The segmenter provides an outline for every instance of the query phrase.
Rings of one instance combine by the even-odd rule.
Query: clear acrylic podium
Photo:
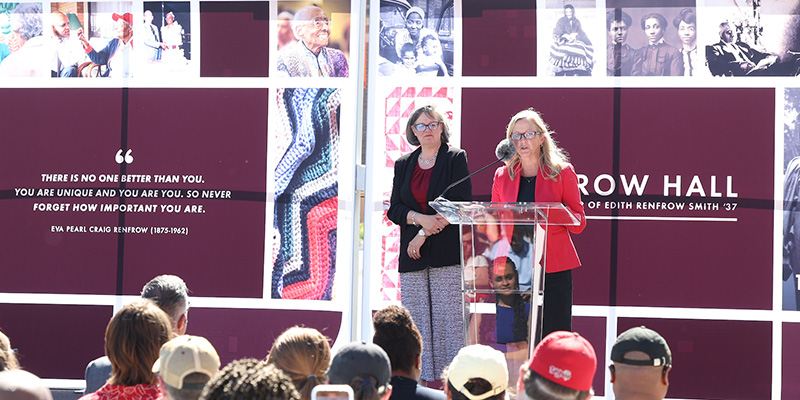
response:
[[[459,224],[462,240],[462,278],[464,334],[466,344],[484,344],[502,351],[506,356],[509,372],[509,394],[515,397],[516,384],[520,366],[530,357],[533,347],[541,338],[541,311],[543,306],[544,270],[548,227],[555,225],[580,225],[574,215],[561,203],[538,203],[453,202],[440,198],[429,204],[451,224]]]

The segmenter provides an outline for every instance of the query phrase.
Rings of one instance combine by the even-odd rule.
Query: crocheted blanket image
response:
[[[278,90],[277,103],[279,119],[278,127],[269,139],[278,153],[278,162],[274,170],[275,193],[272,287],[271,298],[318,300],[331,300],[335,272],[337,242],[339,139],[339,118],[341,95],[340,89],[295,88]]]

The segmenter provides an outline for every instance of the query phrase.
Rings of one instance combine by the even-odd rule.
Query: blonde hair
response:
[[[267,362],[274,365],[284,371],[289,377],[300,394],[302,400],[310,400],[312,389],[319,384],[325,383],[325,374],[331,362],[331,355],[330,346],[327,338],[315,329],[296,326],[288,329],[279,336],[274,343],[267,358]]]
[[[527,120],[532,123],[537,127],[537,133],[544,135],[544,140],[540,148],[539,167],[542,171],[545,178],[555,181],[559,174],[569,161],[566,153],[552,137],[553,132],[550,131],[548,126],[543,120],[540,114],[532,108],[528,108],[517,113],[512,117],[507,127],[507,138],[510,139],[515,125],[519,120]],[[514,171],[521,162],[519,154],[515,154],[511,160],[507,164],[508,173],[511,180],[515,180],[515,175]]]
[[[10,339],[0,330],[0,371],[11,370],[20,369],[15,355],[11,347],[10,343]]]

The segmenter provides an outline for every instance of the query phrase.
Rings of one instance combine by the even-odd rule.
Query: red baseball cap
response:
[[[589,391],[592,386],[592,381],[596,371],[597,361],[595,352],[592,345],[576,332],[556,331],[547,336],[535,347],[531,360],[524,365],[521,372],[528,368],[552,382],[571,389],[581,391]]]
[[[112,13],[112,19],[115,21],[121,19],[125,21],[130,25],[132,26],[133,24],[133,15],[130,13],[125,13],[121,15],[116,13]]]

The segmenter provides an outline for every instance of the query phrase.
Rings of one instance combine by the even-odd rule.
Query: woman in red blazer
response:
[[[492,196],[492,202],[563,202],[581,224],[576,226],[548,226],[545,268],[545,286],[542,337],[552,332],[560,330],[571,331],[572,281],[571,270],[581,265],[569,233],[580,233],[585,227],[585,214],[578,187],[576,174],[565,153],[552,138],[548,127],[537,112],[531,109],[518,112],[507,125],[507,136],[516,146],[516,155],[506,165],[497,169],[494,178]],[[507,241],[511,241],[510,232],[504,232]]]

